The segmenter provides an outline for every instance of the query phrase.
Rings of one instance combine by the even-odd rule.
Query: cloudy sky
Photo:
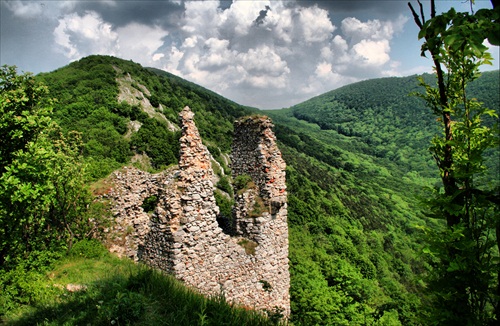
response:
[[[146,0],[120,1],[116,0],[72,1],[42,0],[38,1],[0,0],[0,64],[17,65],[20,70],[37,73],[51,71],[90,54],[105,54],[133,60],[143,65],[163,69],[208,88],[239,103],[265,109],[287,107],[346,84],[365,79],[389,76],[404,76],[431,71],[431,60],[420,58],[420,44],[417,39],[418,32],[407,6],[407,0],[321,1],[188,1]],[[438,11],[446,11],[453,5],[457,10],[466,11],[470,6],[459,0],[438,2]],[[475,9],[491,7],[489,0],[476,0]],[[491,49],[495,59],[495,66],[489,69],[498,69],[498,46]]]

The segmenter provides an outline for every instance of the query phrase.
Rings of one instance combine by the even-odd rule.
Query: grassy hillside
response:
[[[93,241],[81,241],[74,246],[68,256],[58,261],[53,268],[43,271],[20,272],[22,268],[13,271],[6,277],[29,280],[15,288],[10,286],[0,298],[15,296],[25,301],[25,305],[9,306],[10,301],[4,300],[0,312],[9,311],[0,321],[8,325],[170,325],[174,326],[183,325],[273,325],[274,322],[255,312],[234,307],[227,303],[222,296],[207,298],[187,288],[180,282],[169,276],[142,265],[138,265],[127,259],[119,259],[109,254],[102,245]]]
[[[422,225],[437,223],[425,220],[418,197],[425,195],[423,187],[436,181],[433,164],[426,150],[434,126],[433,119],[418,100],[407,96],[409,92],[418,90],[415,77],[389,78],[364,82],[344,87],[288,109],[262,112],[271,116],[276,124],[275,130],[287,166],[287,182],[289,199],[290,253],[292,311],[291,321],[296,325],[419,325],[425,310],[426,296],[421,278],[427,270],[420,253],[423,246],[421,230]],[[135,63],[111,57],[90,56],[53,72],[36,76],[49,86],[52,97],[57,98],[53,117],[66,131],[76,129],[83,133],[85,161],[90,164],[89,177],[95,181],[122,165],[131,164],[154,171],[176,163],[178,130],[177,113],[187,104],[196,113],[195,121],[206,144],[221,167],[216,173],[220,176],[219,191],[231,192],[228,182],[229,166],[227,156],[232,138],[232,123],[235,118],[259,111],[241,106],[203,88],[156,69],[146,69]],[[498,85],[498,75],[485,74],[489,82],[477,86],[476,92],[498,108],[498,101],[491,89]],[[218,195],[219,202],[228,210],[229,202]]]

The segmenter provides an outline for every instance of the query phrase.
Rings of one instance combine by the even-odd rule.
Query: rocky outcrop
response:
[[[114,213],[117,221],[127,221],[134,230],[130,240],[123,245],[134,249],[123,249],[126,255],[168,272],[204,294],[213,295],[223,294],[228,301],[259,310],[282,311],[285,316],[290,313],[288,255],[288,238],[285,172],[285,164],[277,147],[270,120],[262,116],[236,121],[232,160],[233,175],[249,175],[255,184],[237,195],[234,220],[237,235],[231,236],[223,232],[217,222],[218,209],[214,196],[213,173],[209,151],[203,144],[193,119],[194,115],[187,106],[180,114],[182,133],[180,140],[180,159],[178,168],[163,174],[152,175],[133,169],[128,169],[115,173],[116,180],[132,180],[116,182],[116,189],[110,195],[116,202]],[[142,201],[154,195],[159,200],[153,213],[144,212]],[[256,211],[255,204],[262,205],[262,209]]]

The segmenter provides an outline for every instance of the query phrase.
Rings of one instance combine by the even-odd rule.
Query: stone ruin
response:
[[[110,234],[115,234],[110,250],[167,272],[206,295],[224,295],[228,301],[244,307],[275,312],[279,311],[287,317],[290,312],[288,252],[287,199],[285,180],[285,163],[277,146],[270,119],[263,117],[247,117],[236,121],[231,157],[233,178],[243,175],[252,177],[247,186],[237,190],[233,209],[232,232],[224,232],[217,221],[219,210],[214,197],[214,173],[211,166],[211,156],[201,139],[193,119],[194,113],[187,107],[180,112],[182,131],[180,142],[180,158],[178,167],[159,174],[150,174],[131,167],[112,173],[114,187],[105,195],[113,204],[113,211],[116,222]],[[152,214],[144,211],[143,201],[156,195],[157,203]]]

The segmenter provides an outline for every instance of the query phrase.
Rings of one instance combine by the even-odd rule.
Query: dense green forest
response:
[[[257,112],[272,116],[280,147],[287,165],[287,181],[289,208],[292,323],[296,325],[420,325],[425,318],[428,299],[423,278],[429,269],[421,255],[425,247],[423,230],[427,227],[440,228],[440,222],[426,218],[421,200],[426,194],[425,188],[438,183],[438,176],[428,149],[433,134],[437,132],[433,117],[421,100],[408,94],[419,91],[417,76],[370,80],[346,86],[287,109],[263,112],[239,105],[199,86],[160,70],[144,68],[135,63],[108,56],[91,56],[72,63],[53,72],[36,75],[36,80],[48,86],[49,97],[54,99],[52,117],[65,135],[74,130],[82,133],[81,153],[87,166],[86,183],[96,182],[121,166],[131,164],[153,171],[158,171],[177,162],[178,142],[177,113],[187,104],[195,113],[195,121],[209,150],[224,171],[216,171],[221,177],[217,191],[231,192],[227,175],[230,170],[227,157],[232,139],[232,122],[239,117]],[[470,88],[470,92],[489,107],[499,110],[499,72],[485,73]],[[3,275],[4,291],[15,282],[9,273]],[[219,204],[227,208],[230,203],[222,196],[216,194]],[[490,154],[491,165],[498,164],[498,151]],[[129,98],[120,97],[122,93],[132,94]],[[432,80],[433,76],[426,74],[425,79]]]
[[[378,79],[348,85],[336,90],[324,94],[290,108],[293,117],[316,124],[323,130],[331,130],[338,139],[345,135],[349,141],[340,141],[347,144],[347,148],[394,162],[407,172],[412,171],[418,172],[425,177],[435,177],[435,165],[427,150],[432,136],[438,132],[438,124],[433,123],[435,119],[431,111],[425,108],[424,103],[420,98],[411,95],[417,92],[422,93],[424,89],[418,85],[417,75],[399,78],[395,77]],[[480,80],[470,86],[470,92],[489,108],[498,108],[499,97],[498,93],[499,85],[498,71],[484,73]],[[426,74],[422,76],[427,83],[432,83],[434,79],[433,75]]]
[[[348,296],[336,302],[350,302],[345,307],[351,309],[355,307],[376,308],[369,317],[386,315],[392,318],[396,316],[403,325],[420,324],[426,317],[425,275],[427,268],[422,253],[425,249],[425,228],[439,229],[443,224],[424,217],[426,212],[422,201],[431,193],[430,188],[439,183],[437,170],[428,149],[433,134],[438,133],[435,118],[419,99],[409,94],[419,91],[417,76],[399,78],[386,78],[361,82],[332,91],[290,108],[269,113],[277,124],[277,136],[284,144],[285,159],[292,167],[288,174],[291,197],[291,212],[289,217],[292,224],[291,259],[299,259],[292,266],[300,269],[292,283],[293,304],[297,310],[308,311],[306,307],[298,308],[307,296],[303,291],[304,283],[296,284],[300,279],[310,285],[315,278],[318,298],[332,287],[328,281],[328,274],[343,271],[340,266],[348,266],[361,275],[359,279],[348,277],[342,287],[351,289],[345,293],[357,293],[349,287],[356,283],[360,289],[371,289],[355,299]],[[486,73],[470,86],[470,92],[489,107],[499,109],[499,75],[496,71]],[[316,311],[325,315],[303,320],[305,324],[318,323],[322,320],[334,320],[335,324],[364,323],[350,318],[357,313],[345,313],[346,319],[337,319],[341,310],[331,305],[330,310]],[[498,172],[499,152],[493,151],[487,157],[491,170],[488,182],[499,184]],[[304,184],[312,183],[323,191],[323,195],[318,197],[318,190],[304,195]],[[326,211],[324,201],[333,194],[337,204],[334,210]],[[373,267],[373,274],[366,274],[361,257]],[[324,268],[325,262],[337,260],[341,256],[342,264],[337,262]],[[304,215],[311,217],[298,223],[293,218],[303,219]],[[309,211],[295,211],[299,207],[307,207]],[[434,76],[424,75],[425,80],[432,81]],[[370,295],[377,304],[369,306]],[[306,260],[310,263],[304,270],[302,265]],[[328,223],[334,223],[335,229],[330,228]],[[331,316],[327,315],[329,311],[337,311]],[[492,118],[486,124],[496,123]],[[309,180],[296,183],[300,178]],[[309,275],[302,280],[302,274]],[[361,239],[354,237],[357,232]]]
[[[51,96],[56,99],[53,117],[65,131],[74,130],[83,132],[84,154],[91,164],[91,175],[95,178],[100,178],[127,162],[135,153],[145,153],[151,161],[151,167],[157,170],[177,162],[177,140],[180,135],[169,129],[169,124],[178,125],[177,114],[187,104],[195,113],[199,112],[197,120],[202,136],[209,144],[214,143],[225,152],[229,150],[231,141],[232,119],[250,113],[252,109],[240,106],[192,83],[183,80],[166,72],[153,69],[146,69],[135,63],[111,57],[91,56],[50,73],[37,75],[37,78],[49,87]],[[119,86],[117,80],[127,80],[127,76],[134,76],[127,86],[140,93],[132,95],[133,99],[124,99],[118,103]],[[130,121],[137,121],[143,126],[128,139],[124,137],[130,130]],[[152,111],[145,112],[139,103],[146,98]],[[145,89],[149,90],[146,94],[141,92]]]

